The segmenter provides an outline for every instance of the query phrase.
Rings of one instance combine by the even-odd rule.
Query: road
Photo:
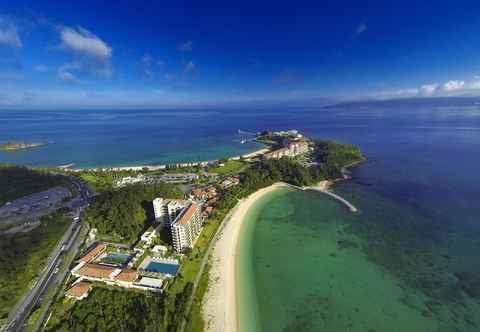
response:
[[[61,264],[65,255],[79,248],[74,245],[79,235],[81,222],[80,217],[81,213],[89,204],[94,194],[92,190],[77,179],[73,177],[69,177],[70,181],[77,187],[79,195],[69,203],[74,213],[72,222],[68,229],[65,233],[52,253],[45,268],[41,272],[37,282],[34,287],[27,292],[10,313],[6,325],[3,327],[2,332],[16,332],[25,331],[27,320],[33,308],[42,301],[42,296],[47,289],[58,280],[58,268]]]

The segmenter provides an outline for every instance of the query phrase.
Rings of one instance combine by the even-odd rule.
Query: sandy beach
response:
[[[242,230],[243,222],[248,211],[251,207],[259,198],[268,193],[284,186],[286,184],[278,183],[271,186],[259,190],[237,204],[228,218],[221,227],[223,227],[216,241],[212,255],[210,259],[211,265],[208,290],[204,298],[203,309],[203,313],[207,331],[216,332],[223,332],[225,331],[234,332],[238,331],[236,287],[236,263],[238,239]]]

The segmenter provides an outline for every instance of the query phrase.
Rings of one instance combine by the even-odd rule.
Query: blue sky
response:
[[[313,2],[245,1],[234,4],[227,1],[209,2],[164,1],[156,3],[147,1],[0,1],[0,107],[150,107],[230,104],[234,103],[314,99],[321,98],[346,99],[473,95],[480,94],[480,3],[472,1],[410,1],[317,1]]]

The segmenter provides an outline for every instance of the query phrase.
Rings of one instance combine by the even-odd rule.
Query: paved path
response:
[[[304,190],[308,190],[317,191],[329,196],[335,199],[343,204],[353,213],[358,212],[358,209],[351,203],[342,197],[336,194],[331,191],[318,188],[314,187],[306,187],[302,189]]]

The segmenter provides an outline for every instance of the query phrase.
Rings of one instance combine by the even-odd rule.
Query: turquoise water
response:
[[[0,115],[0,142],[15,140],[51,142],[44,148],[12,153],[0,153],[0,162],[21,163],[40,166],[73,163],[80,167],[156,164],[193,160],[215,159],[257,149],[257,144],[239,144],[237,130],[255,131],[295,128],[312,137],[330,138],[359,145],[370,161],[353,170],[354,180],[337,186],[335,191],[353,202],[362,211],[354,216],[336,202],[315,193],[279,192],[253,212],[246,234],[242,261],[251,263],[242,267],[239,281],[250,302],[243,302],[244,326],[271,331],[479,331],[480,263],[478,256],[480,248],[480,173],[480,110],[477,100],[454,99],[433,101],[424,99],[420,102],[405,101],[324,108],[312,107],[221,110],[179,110],[25,111],[2,111]]]
[[[361,214],[353,214],[335,201],[318,193],[280,190],[264,197],[249,213],[246,228],[241,243],[238,265],[239,314],[241,331],[477,331],[480,324],[480,307],[478,299],[467,294],[455,277],[457,266],[452,264],[455,259],[443,244],[425,239],[424,234],[412,229],[420,226],[416,223],[428,223],[410,210],[397,211],[396,203],[380,198],[371,204],[361,199],[356,202],[362,209]],[[449,241],[466,241],[456,235]],[[352,198],[366,194],[356,191]]]
[[[150,272],[164,273],[165,274],[176,275],[176,274],[178,270],[178,265],[174,264],[163,263],[157,262],[152,261],[146,266],[144,270]]]

